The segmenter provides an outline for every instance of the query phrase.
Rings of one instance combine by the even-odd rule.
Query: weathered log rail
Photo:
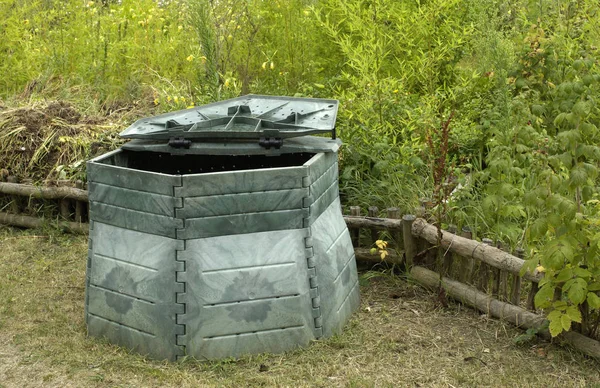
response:
[[[422,266],[433,266],[431,258],[438,248],[438,230],[424,219],[409,215],[400,216],[399,208],[389,208],[385,210],[386,218],[378,218],[380,210],[369,206],[367,216],[363,216],[360,207],[351,207],[351,215],[344,217],[354,244],[356,258],[361,261],[382,262],[378,252],[374,255],[370,251],[377,239],[384,239],[390,243],[385,262],[404,266],[413,279],[428,288],[443,287],[449,296],[495,317],[509,321],[518,326],[526,328],[537,328],[540,335],[547,337],[549,333],[541,328],[546,321],[544,316],[536,313],[533,303],[542,275],[536,272],[520,274],[524,261],[524,250],[517,248],[514,255],[500,249],[503,243],[485,239],[480,242],[473,240],[473,232],[465,225],[458,236],[456,226],[450,224],[449,231],[442,231],[439,244],[443,251],[443,262],[436,265],[436,273]],[[87,233],[89,224],[82,222],[87,219],[88,195],[81,182],[75,187],[40,187],[10,182],[0,182],[0,195],[8,196],[15,205],[6,207],[13,213],[0,211],[0,224],[31,228],[52,225],[73,233]],[[38,198],[45,200],[58,200],[59,216],[47,222],[35,216],[20,214],[20,197]],[[600,342],[574,331],[561,334],[561,339],[590,356],[600,359]],[[524,280],[531,285],[528,295],[522,300]],[[423,206],[417,213],[426,215]]]
[[[4,182],[0,182],[0,193],[10,195],[23,196],[44,199],[68,199],[76,201],[87,202],[88,200],[88,195],[87,191],[78,188],[65,186],[53,187],[43,187],[26,184]]]

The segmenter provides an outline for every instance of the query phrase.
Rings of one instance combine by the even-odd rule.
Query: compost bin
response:
[[[120,134],[132,140],[120,148],[89,161],[87,166],[90,208],[90,236],[86,283],[85,315],[89,335],[99,337],[157,359],[174,359],[187,354],[200,359],[235,357],[248,353],[279,352],[307,345],[310,340],[329,336],[339,331],[359,304],[359,287],[351,239],[343,219],[339,200],[337,152],[341,142],[334,136],[338,102],[333,100],[278,97],[250,95],[199,107],[139,120]]]

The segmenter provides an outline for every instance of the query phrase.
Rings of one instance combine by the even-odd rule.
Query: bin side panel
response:
[[[119,227],[124,229],[138,231],[165,237],[176,238],[176,228],[183,228],[183,220],[173,218],[119,207],[96,202],[90,201],[90,219],[102,223]]]
[[[309,173],[308,175],[311,183],[316,181],[320,177],[329,170],[332,165],[337,162],[338,156],[336,152],[326,153],[321,153],[317,154],[304,164],[304,166],[308,167]]]
[[[117,187],[165,195],[173,195],[173,186],[181,186],[181,176],[177,175],[170,175],[143,171],[117,166],[100,163],[103,159],[99,158],[87,163],[87,174],[88,182],[94,182]]]
[[[324,173],[313,180],[311,180],[310,189],[310,194],[311,202],[313,202],[320,197],[328,190],[333,182],[337,182],[338,176],[338,165],[335,160]]]
[[[170,196],[136,190],[126,189],[93,182],[89,182],[88,186],[89,200],[95,202],[106,204],[138,211],[171,217],[175,216],[174,211],[174,207],[181,207],[181,199]]]
[[[307,169],[303,166],[291,167],[269,169],[223,172],[215,173],[186,175],[182,176],[182,187],[175,187],[175,196],[184,198],[191,197],[243,193],[302,188],[302,182],[307,173]]]
[[[350,236],[341,213],[339,199],[336,199],[314,223],[311,227],[311,232],[318,285],[323,331],[323,335],[327,337],[341,330],[353,311],[359,307],[359,294],[358,279],[355,258]]]
[[[303,199],[308,196],[308,188],[269,191],[253,193],[245,193],[183,198],[183,207],[177,210],[177,218],[196,218],[238,214],[284,210],[301,209],[303,204]]]
[[[309,172],[308,177],[305,181],[305,186],[309,188],[309,195],[304,204],[305,207],[310,209],[308,218],[305,226],[308,227],[314,223],[316,219],[320,216],[339,195],[338,182],[338,172],[337,153],[322,153],[316,155],[304,165],[308,167]]]
[[[330,206],[335,200],[339,200],[339,194],[338,181],[334,180],[324,192],[310,205],[309,210],[308,226],[312,225]]]
[[[257,213],[241,214],[212,217],[185,219],[185,228],[177,231],[177,237],[180,239],[192,239],[230,235],[236,235],[261,232],[303,228],[303,219],[308,216],[308,209],[300,209],[296,210],[287,210]]]
[[[179,290],[175,279],[177,267],[175,259],[175,250],[182,247],[182,242],[176,240],[124,229],[95,222],[90,237],[92,242],[89,262],[86,307],[86,317],[89,335],[97,337],[105,337],[111,342],[124,346],[157,359],[174,359],[183,352],[176,344],[177,326],[174,318],[179,311],[174,297]]]
[[[185,261],[186,265],[186,313],[182,321],[186,324],[186,352],[196,357],[211,359],[230,356],[236,357],[246,353],[279,352],[306,345],[313,337],[313,311],[310,298],[304,242],[306,235],[306,230],[288,230],[191,240],[186,241]]]

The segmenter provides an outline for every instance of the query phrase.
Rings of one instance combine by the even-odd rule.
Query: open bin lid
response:
[[[172,148],[189,148],[192,141],[204,142],[221,141],[251,141],[255,139],[258,143],[267,148],[274,147],[278,149],[285,138],[297,137],[314,134],[330,133],[335,140],[335,123],[339,104],[338,100],[249,95],[215,103],[138,120],[119,135],[124,138],[167,141]]]

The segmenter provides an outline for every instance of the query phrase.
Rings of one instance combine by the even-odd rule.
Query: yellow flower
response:
[[[26,19],[22,22],[26,25],[30,24],[29,23],[29,20],[27,19]]]
[[[176,95],[173,99],[175,103],[178,103],[178,99],[179,100],[177,96]]]
[[[264,61],[266,62],[263,62],[262,66],[261,66],[263,70],[266,70],[266,66],[267,68],[268,61]]]
[[[400,90],[396,89],[392,92],[394,93],[398,93],[399,91]]]
[[[190,105],[186,107],[186,109],[190,109],[194,108],[194,105]]]
[[[181,31],[183,28],[183,26],[179,25],[178,27],[178,31]]]
[[[225,80],[224,85],[225,88],[229,87],[230,83],[230,79],[229,78]]]
[[[536,269],[539,273],[543,273],[545,270],[546,269],[542,266],[540,265],[536,267]]]
[[[275,67],[274,62],[271,61],[270,65],[270,69],[273,70]]]
[[[186,59],[187,61],[191,61],[195,58],[194,57],[193,55],[189,55]]]
[[[167,100],[169,103],[172,99],[170,96],[167,96]]]
[[[158,98],[155,98],[154,100],[154,104],[157,105],[159,104],[159,102]]]

